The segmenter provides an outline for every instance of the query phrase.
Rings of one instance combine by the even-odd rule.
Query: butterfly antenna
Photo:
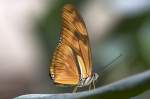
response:
[[[110,65],[120,58],[122,55],[121,53],[119,56],[118,56],[108,64],[104,66],[104,68],[102,72],[100,73],[101,77],[111,66]]]

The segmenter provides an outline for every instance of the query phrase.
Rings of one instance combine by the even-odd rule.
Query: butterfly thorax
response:
[[[96,73],[94,73],[91,77],[83,78],[81,78],[79,83],[78,86],[79,87],[89,86],[90,84],[98,79],[99,75]]]

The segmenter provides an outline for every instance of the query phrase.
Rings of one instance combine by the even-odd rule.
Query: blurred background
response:
[[[96,84],[96,88],[116,81],[124,78],[150,69],[150,0],[10,0],[0,0],[0,99],[10,99],[20,95],[36,93],[36,94],[43,93],[55,93],[72,92],[73,88],[67,87],[60,87],[54,86],[50,79],[48,71],[54,51],[57,45],[59,39],[59,35],[61,28],[61,11],[64,4],[69,3],[73,4],[77,9],[80,13],[84,20],[86,24],[89,35],[91,45],[94,70],[94,72],[100,73],[104,70],[105,66],[121,54],[123,55],[112,64],[108,70],[100,77]],[[148,99],[150,96],[150,90],[133,98],[134,99]],[[78,91],[88,90],[87,86],[86,88],[80,88]]]

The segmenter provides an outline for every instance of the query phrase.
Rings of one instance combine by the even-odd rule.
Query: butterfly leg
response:
[[[94,79],[92,83],[93,84],[93,88],[95,91],[95,84]]]
[[[89,86],[89,92],[91,89],[91,83]]]
[[[76,93],[77,91],[78,86],[75,86],[74,90],[73,88],[73,93]]]

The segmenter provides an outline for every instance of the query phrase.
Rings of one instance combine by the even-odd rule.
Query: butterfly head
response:
[[[94,73],[93,75],[93,79],[95,82],[98,78],[100,76],[96,73]]]

